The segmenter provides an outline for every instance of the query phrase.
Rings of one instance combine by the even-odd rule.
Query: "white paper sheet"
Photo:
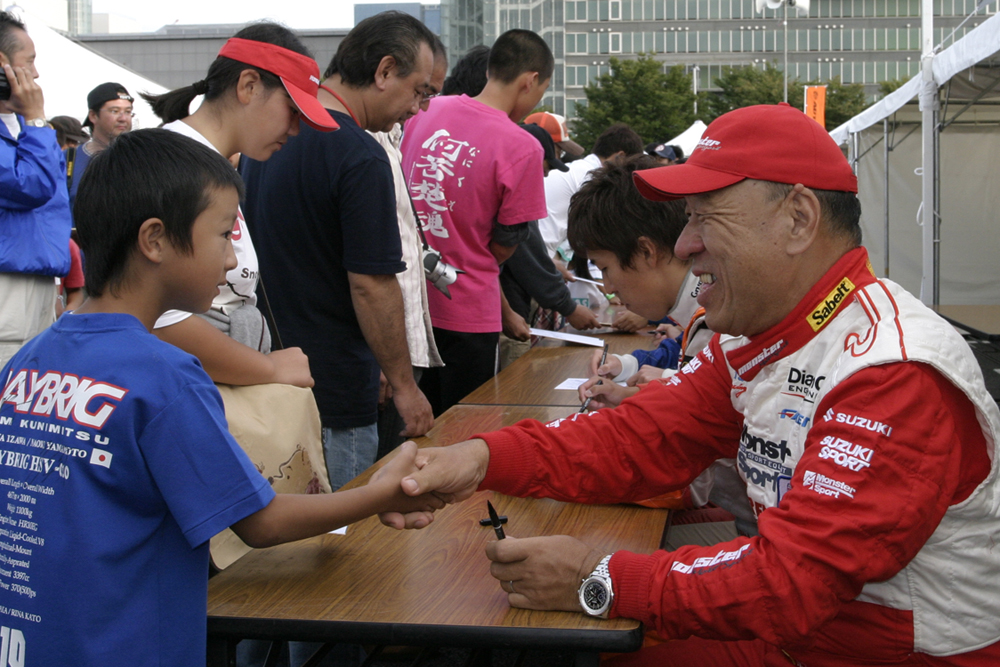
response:
[[[570,390],[575,391],[589,378],[568,378],[554,388],[556,390]],[[625,382],[618,382],[618,386],[627,386]]]
[[[589,283],[599,287],[603,289],[603,283],[598,281],[584,278],[578,276],[576,279],[577,282]]]
[[[599,338],[539,329],[531,328],[530,331],[531,335],[556,339],[579,344],[597,347],[603,347],[605,342]]]

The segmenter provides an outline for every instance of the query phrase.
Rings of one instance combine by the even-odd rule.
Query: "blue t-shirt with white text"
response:
[[[268,505],[275,493],[228,433],[221,397],[196,358],[152,336],[136,318],[122,314],[67,314],[21,349],[2,371],[3,391],[0,406],[0,524],[0,653],[13,665],[35,666],[76,665],[203,665],[205,661],[208,541],[214,534]]]

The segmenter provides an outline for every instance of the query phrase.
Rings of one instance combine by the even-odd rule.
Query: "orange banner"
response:
[[[805,86],[805,111],[806,115],[815,120],[825,128],[825,107],[827,86],[824,85],[820,86]]]

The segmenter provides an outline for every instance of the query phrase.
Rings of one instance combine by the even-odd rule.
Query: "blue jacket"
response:
[[[11,137],[5,123],[0,122],[0,272],[66,276],[70,268],[69,240],[72,222],[66,185],[65,162],[53,129],[25,126],[23,117],[18,116],[22,129],[17,140]]]
[[[678,369],[680,353],[680,341],[675,339],[663,338],[656,348],[650,351],[639,349],[632,351],[630,354],[635,357],[638,361],[640,369],[643,365],[648,365],[666,369]]]

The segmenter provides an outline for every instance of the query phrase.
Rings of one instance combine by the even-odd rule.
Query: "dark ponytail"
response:
[[[192,101],[199,95],[204,95],[206,103],[220,98],[237,85],[241,72],[251,68],[260,74],[263,85],[268,89],[281,86],[280,78],[267,71],[226,57],[217,57],[210,67],[204,80],[160,95],[152,95],[144,92],[139,95],[150,104],[154,113],[166,123],[185,118],[190,114],[189,108]],[[270,22],[260,22],[248,25],[233,36],[238,38],[272,44],[309,57],[313,56],[293,32],[284,26]]]

